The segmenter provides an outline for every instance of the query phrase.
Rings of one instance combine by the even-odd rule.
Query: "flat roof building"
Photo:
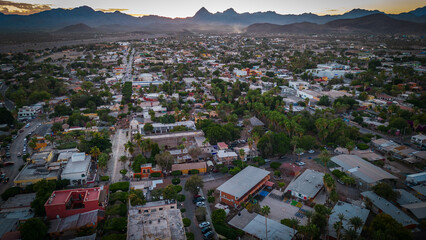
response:
[[[235,207],[239,205],[247,199],[249,195],[254,193],[258,191],[270,178],[270,172],[253,166],[248,166],[241,171],[230,179],[217,188],[219,192],[221,202],[231,206]]]
[[[70,181],[70,185],[75,185],[86,184],[88,180],[88,178],[91,162],[91,156],[87,155],[83,152],[84,153],[73,153],[70,161],[68,161],[66,166],[62,172],[61,177],[63,179],[69,179]]]
[[[305,200],[313,201],[318,194],[324,187],[323,181],[324,173],[318,172],[310,169],[306,169],[298,178],[289,184],[285,191],[286,192],[290,191],[291,195],[300,199]]]
[[[94,188],[80,189],[75,189],[55,191],[51,195],[44,205],[45,207],[46,215],[48,219],[63,218],[74,215],[99,209],[104,210],[104,204],[101,200],[101,191],[106,191],[99,187]]]
[[[59,168],[51,168],[46,165],[48,164],[34,164],[28,163],[19,173],[15,178],[14,181],[14,185],[17,186],[24,186],[32,184],[34,184],[39,181],[44,180],[57,180],[59,176]]]
[[[130,207],[128,215],[127,240],[154,240],[159,239],[182,240],[186,240],[185,230],[183,225],[181,213],[177,206],[176,202],[158,201],[156,202],[148,202],[146,205]]]

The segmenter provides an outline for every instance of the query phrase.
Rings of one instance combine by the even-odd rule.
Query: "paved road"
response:
[[[5,94],[8,88],[8,87],[4,82],[0,88],[0,92],[2,95],[3,96],[6,108],[10,111],[14,109],[15,109],[15,107],[14,103],[10,100],[6,98]]]
[[[6,160],[11,161],[13,161],[15,164],[3,168],[2,171],[4,171],[7,177],[11,178],[7,184],[0,183],[0,194],[4,192],[5,190],[13,185],[13,181],[19,172],[19,168],[24,164],[22,158],[17,156],[18,153],[22,153],[23,149],[24,142],[24,138],[32,131],[36,131],[39,126],[37,125],[42,122],[40,121],[42,120],[36,119],[31,122],[30,123],[30,127],[28,128],[23,127],[24,131],[24,132],[18,134],[16,139],[12,142],[10,150],[11,156],[11,158]],[[27,152],[30,153],[31,149],[27,147]]]
[[[122,177],[119,171],[123,168],[122,164],[119,160],[121,156],[126,155],[124,144],[128,141],[128,137],[126,135],[128,131],[126,130],[121,129],[117,129],[117,130],[112,139],[112,156],[108,163],[108,174],[110,177],[111,182],[116,182],[120,181]]]

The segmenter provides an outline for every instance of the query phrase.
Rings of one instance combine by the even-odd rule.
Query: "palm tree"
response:
[[[323,149],[322,151],[321,149],[321,152],[319,156],[320,160],[324,163],[326,170],[328,170],[327,165],[330,160],[331,156],[328,150],[327,149]]]
[[[355,143],[351,141],[350,141],[348,142],[347,142],[346,146],[345,146],[348,151],[349,155],[351,152],[355,147]]]
[[[300,139],[298,136],[293,136],[291,140],[290,144],[293,145],[293,154],[296,154],[296,149]]]
[[[334,226],[333,226],[336,231],[336,234],[337,240],[339,240],[341,235],[341,231],[343,224],[343,220],[344,222],[345,218],[344,214],[340,213],[338,215],[339,221],[334,223]]]
[[[100,149],[96,146],[95,146],[91,148],[90,151],[91,156],[97,160],[98,156],[101,154]]]
[[[360,217],[356,216],[351,218],[350,217],[349,222],[353,227],[355,231],[356,233],[357,231],[361,226],[362,228],[363,223],[362,219]]]
[[[312,216],[313,216],[313,212],[311,211],[307,211],[303,214],[307,217],[308,221],[307,223],[310,224]]]
[[[358,238],[358,235],[354,228],[349,228],[349,229],[345,231],[344,238],[346,240],[354,240]]]
[[[299,219],[292,217],[289,222],[290,226],[291,225],[293,229],[293,237],[295,234],[295,232],[298,227],[300,223]]]
[[[301,154],[305,151],[301,148],[297,148],[296,147],[295,152],[298,156],[298,161],[300,161],[300,158]]]
[[[125,164],[128,160],[128,157],[124,155],[120,157],[119,161],[123,164],[124,164],[124,168],[125,168]]]
[[[266,232],[265,230],[266,236],[266,240],[268,239],[267,230],[267,217],[270,213],[270,207],[266,205],[261,208],[261,213],[265,218],[265,226]]]

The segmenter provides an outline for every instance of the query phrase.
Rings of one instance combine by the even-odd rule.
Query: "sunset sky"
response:
[[[137,16],[146,15],[157,15],[169,17],[184,17],[193,16],[201,7],[205,7],[211,12],[223,11],[229,8],[233,8],[239,13],[245,12],[272,11],[282,14],[299,14],[309,12],[323,15],[326,14],[338,14],[346,12],[356,8],[360,8],[370,10],[379,10],[388,13],[398,13],[410,11],[426,5],[424,0],[358,0],[354,1],[340,0],[249,0],[142,0],[122,0],[118,1],[112,0],[29,0],[7,1],[0,0],[0,12],[7,14],[30,14],[55,8],[74,8],[80,6],[86,5],[96,10],[106,11],[105,12],[118,10],[124,13]]]

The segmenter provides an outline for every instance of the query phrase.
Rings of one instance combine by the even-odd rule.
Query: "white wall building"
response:
[[[70,185],[78,185],[87,183],[87,180],[90,168],[91,162],[91,156],[84,153],[74,153],[71,158],[71,160],[67,162],[67,164],[65,168],[62,172],[61,177],[63,179],[69,179],[70,181]]]

